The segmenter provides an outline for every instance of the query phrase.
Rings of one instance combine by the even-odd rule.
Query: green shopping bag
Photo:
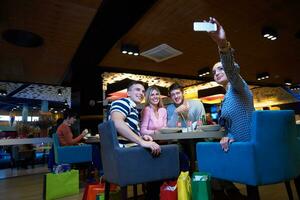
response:
[[[46,200],[51,200],[77,194],[79,193],[79,171],[77,170],[72,170],[65,172],[56,174],[52,173],[49,173],[44,176],[44,187],[43,198]]]
[[[209,174],[202,172],[194,172],[192,178],[192,199],[194,200],[198,199],[205,200],[210,200],[211,198],[211,190],[210,179],[211,179]]]
[[[97,195],[96,196],[96,200],[105,200],[104,194],[99,194]]]

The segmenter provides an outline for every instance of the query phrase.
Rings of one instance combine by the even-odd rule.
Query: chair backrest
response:
[[[107,181],[121,186],[167,179],[178,177],[179,169],[179,160],[178,145],[165,145],[161,146],[161,151],[163,152],[159,157],[154,157],[147,149],[140,146],[125,148],[120,147],[117,137],[117,131],[115,127],[114,122],[109,120],[109,121],[103,123],[98,126],[100,135],[101,156],[102,160],[104,176]]]
[[[108,174],[107,173],[119,171],[116,169],[112,169],[112,167],[117,167],[116,163],[117,159],[116,158],[115,151],[120,148],[119,143],[117,137],[117,131],[114,125],[114,122],[110,120],[107,121],[98,125],[98,129],[100,134],[100,139],[101,155],[104,173]]]
[[[294,111],[288,110],[281,110],[279,111],[257,111],[253,112],[252,123],[252,142],[254,143],[255,155],[257,170],[258,177],[262,179],[261,182],[269,182],[268,179],[273,179],[275,174],[279,181],[294,176],[298,173],[300,168],[298,160],[300,155],[299,142],[297,141]]]
[[[58,137],[57,133],[54,133],[52,136],[53,141],[54,155],[56,164],[58,161],[58,150],[57,150],[60,146],[59,138]]]

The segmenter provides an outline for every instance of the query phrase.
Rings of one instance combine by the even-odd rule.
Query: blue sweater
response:
[[[220,125],[222,120],[224,125],[228,133],[228,137],[232,138],[236,141],[249,141],[251,138],[251,132],[250,134],[252,113],[254,110],[253,100],[253,96],[247,84],[239,74],[239,66],[234,62],[233,51],[232,49],[227,52],[220,52],[220,59],[229,82],[227,87],[227,91],[223,100],[221,110],[221,115],[219,121]]]

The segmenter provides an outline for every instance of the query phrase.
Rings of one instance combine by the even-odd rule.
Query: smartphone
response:
[[[193,27],[195,32],[196,31],[204,31],[209,32],[218,30],[217,29],[217,25],[215,23],[205,22],[194,22]]]

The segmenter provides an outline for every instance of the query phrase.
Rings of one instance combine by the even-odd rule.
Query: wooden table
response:
[[[154,140],[176,140],[191,139],[210,138],[222,138],[224,135],[224,131],[205,131],[197,130],[192,132],[188,132],[182,133],[183,132],[175,133],[163,133],[155,134],[153,137]]]
[[[187,132],[181,133],[183,132],[175,133],[163,133],[155,134],[153,137],[154,140],[179,140],[179,144],[180,143],[186,147],[185,152],[186,154],[187,152],[190,157],[190,171],[191,173],[197,170],[196,167],[196,151],[195,147],[197,142],[199,142],[199,139],[218,139],[223,137],[224,135],[224,131],[218,130],[220,131],[207,131],[197,130],[192,132]]]
[[[44,138],[30,138],[14,139],[1,139],[0,142],[0,146],[8,146],[15,145],[32,144],[40,144],[44,143],[44,144],[48,143],[52,143],[53,142],[52,138],[46,137],[42,137]]]
[[[100,137],[93,136],[91,137],[84,138],[84,143],[91,144],[99,144],[100,146]]]

